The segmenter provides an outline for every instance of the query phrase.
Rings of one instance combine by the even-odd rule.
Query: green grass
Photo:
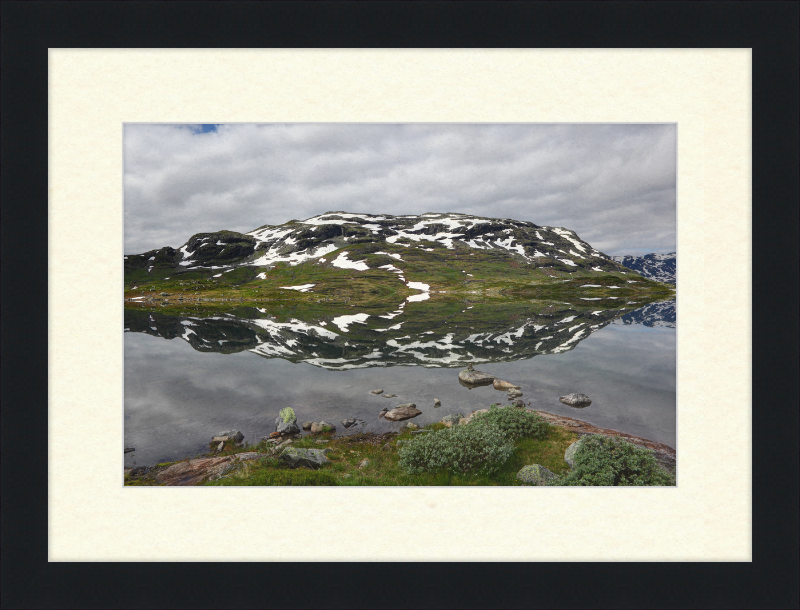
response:
[[[270,452],[271,445],[264,441],[255,445],[240,446],[226,445],[220,456],[255,451],[267,454],[265,458],[239,463],[234,471],[221,479],[203,484],[210,486],[511,486],[523,485],[515,476],[524,466],[536,463],[561,476],[561,484],[614,484],[604,481],[605,472],[601,469],[595,474],[585,474],[591,471],[590,462],[600,460],[604,468],[612,462],[616,473],[620,459],[594,456],[576,459],[576,470],[571,471],[564,460],[564,452],[578,437],[577,433],[557,426],[547,425],[545,434],[537,434],[541,437],[524,436],[514,441],[514,452],[493,474],[478,472],[457,473],[446,470],[410,474],[400,466],[398,448],[420,437],[410,432],[389,436],[362,434],[333,438],[331,434],[309,435],[293,441],[292,446],[300,448],[330,449],[327,456],[331,463],[318,470],[292,469]],[[674,484],[674,477],[656,467],[654,458],[649,452],[612,439],[599,440],[610,447],[620,445],[624,451],[624,467],[645,474],[627,484]],[[139,477],[125,477],[125,486],[155,485],[155,474],[176,462],[158,464],[146,475]],[[424,429],[441,432],[446,426],[435,422]],[[360,469],[359,464],[366,459],[370,463]],[[316,443],[321,439],[328,439],[327,444]],[[383,449],[385,443],[391,447],[390,452]]]
[[[408,432],[375,443],[375,437],[368,435],[355,435],[333,439],[327,444],[317,444],[315,439],[331,437],[309,435],[293,442],[293,447],[318,448],[331,448],[327,456],[333,462],[318,470],[292,469],[273,458],[256,462],[250,462],[239,471],[217,481],[205,483],[212,486],[312,485],[362,486],[514,486],[522,484],[516,478],[517,472],[525,465],[536,463],[542,464],[557,474],[567,472],[568,467],[563,458],[566,448],[577,439],[576,433],[549,425],[546,437],[541,439],[523,437],[515,442],[515,450],[509,459],[492,475],[473,473],[430,472],[412,475],[399,466],[397,442],[407,443],[419,436]],[[441,430],[445,427],[438,423],[425,427],[432,430]],[[357,465],[367,458],[370,463],[362,469]],[[381,447],[388,442],[392,451],[386,451]]]
[[[472,249],[459,244],[451,251],[437,242],[424,242],[421,247],[404,247],[398,244],[349,243],[346,247],[322,257],[326,262],[308,261],[294,266],[280,262],[272,268],[244,266],[220,274],[220,270],[198,269],[187,271],[168,265],[161,254],[156,254],[150,274],[138,256],[130,256],[126,264],[125,280],[126,298],[148,294],[158,297],[158,292],[168,292],[170,302],[182,296],[186,299],[232,299],[246,301],[288,301],[303,303],[323,301],[358,302],[362,307],[377,303],[398,302],[417,292],[406,287],[395,273],[378,267],[392,265],[401,269],[407,280],[430,284],[435,299],[438,292],[463,296],[478,294],[484,298],[501,299],[508,297],[553,298],[574,292],[589,294],[579,286],[586,283],[601,284],[609,289],[593,289],[592,296],[629,298],[636,295],[665,297],[674,293],[674,287],[645,279],[634,272],[600,272],[568,266],[551,259],[542,259],[541,265],[529,264],[504,252]],[[330,262],[345,250],[351,260],[365,261],[371,269],[359,271],[334,267]],[[280,287],[315,283],[312,292],[303,293]],[[400,255],[401,260],[377,252]]]

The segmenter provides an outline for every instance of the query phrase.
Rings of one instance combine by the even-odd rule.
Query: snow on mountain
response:
[[[126,269],[151,268],[157,262],[159,269],[174,268],[176,274],[199,269],[219,269],[242,266],[271,267],[280,262],[293,266],[303,263],[332,264],[338,267],[364,271],[368,269],[368,263],[347,254],[350,247],[359,244],[391,245],[441,254],[456,253],[457,247],[466,247],[475,251],[505,253],[521,264],[572,272],[582,269],[588,271],[619,272],[620,266],[609,257],[579,238],[575,232],[565,228],[541,226],[527,221],[491,218],[457,213],[433,213],[399,216],[330,212],[301,221],[293,220],[279,226],[265,225],[245,234],[229,231],[196,234],[177,250],[168,247],[138,255],[127,255],[125,262]],[[403,261],[396,248],[389,256]],[[339,254],[330,262],[326,256],[338,250]],[[143,267],[146,258],[149,267]]]
[[[615,261],[649,279],[665,283],[676,284],[676,252],[664,254],[651,253],[643,256],[616,256],[610,257]]]

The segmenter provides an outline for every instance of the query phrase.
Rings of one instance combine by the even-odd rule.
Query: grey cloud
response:
[[[216,132],[200,133],[188,126],[127,124],[124,137],[125,201],[125,252],[136,253],[166,245],[179,246],[195,233],[223,229],[248,231],[262,225],[307,218],[330,210],[393,214],[459,212],[527,220],[544,225],[568,227],[608,255],[675,250],[676,129],[675,125],[517,124],[220,124]]]

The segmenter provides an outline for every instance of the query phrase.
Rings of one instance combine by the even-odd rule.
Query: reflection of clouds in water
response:
[[[581,419],[602,427],[619,430],[675,446],[676,422],[676,337],[675,329],[609,325],[573,351],[554,356],[539,357],[526,361],[495,365],[493,372],[515,380],[530,379],[536,391],[525,391],[524,399],[534,398],[533,408]],[[589,408],[578,410],[558,402],[558,396],[573,392],[586,393],[593,402]]]

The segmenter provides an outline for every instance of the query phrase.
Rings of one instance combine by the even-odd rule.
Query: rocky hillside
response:
[[[141,254],[124,256],[126,291],[149,289],[168,281],[184,290],[192,283],[202,282],[204,287],[245,285],[256,290],[261,286],[271,286],[276,290],[325,293],[326,283],[338,278],[352,280],[369,273],[371,289],[383,283],[384,288],[423,292],[445,290],[475,282],[500,280],[521,281],[628,275],[634,277],[631,271],[579,238],[575,232],[565,228],[541,226],[531,222],[456,214],[429,213],[418,216],[395,216],[331,212],[304,220],[294,220],[278,226],[265,225],[247,233],[224,231],[196,234],[179,248],[166,247]]]
[[[641,256],[616,256],[610,257],[615,261],[629,269],[635,271],[644,277],[656,281],[676,285],[676,252],[665,254],[660,254],[652,253]]]

